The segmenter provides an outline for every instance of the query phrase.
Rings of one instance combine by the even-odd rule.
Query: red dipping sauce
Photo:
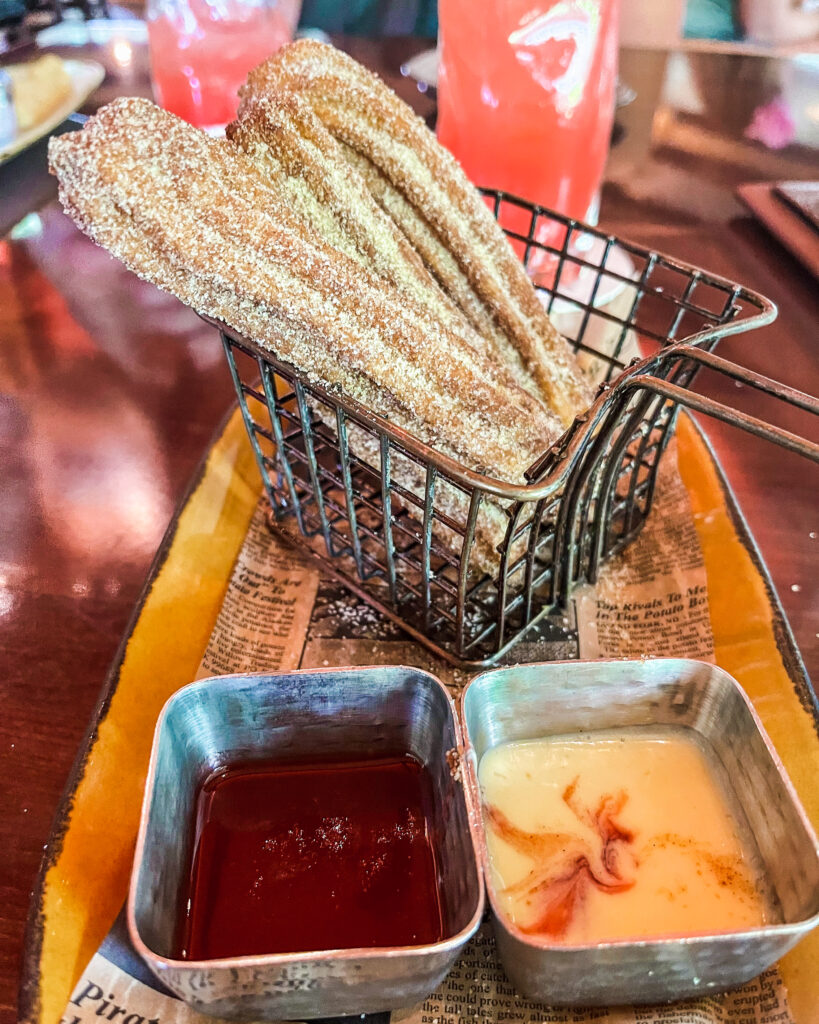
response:
[[[334,762],[259,763],[229,766],[208,777],[197,796],[193,862],[187,892],[183,892],[179,958],[195,960],[278,953],[427,944],[443,939],[442,901],[438,883],[432,812],[433,786],[427,770],[411,756]]]

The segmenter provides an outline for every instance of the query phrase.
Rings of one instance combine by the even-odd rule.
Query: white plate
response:
[[[105,45],[118,39],[126,39],[133,43],[148,43],[147,23],[143,20],[132,17],[82,20],[66,19],[38,32],[36,40],[39,48],[58,46]]]
[[[401,68],[401,73],[406,76],[415,79],[418,83],[437,88],[438,80],[439,54],[437,49],[431,49],[422,52],[409,59]]]
[[[32,127],[20,133],[10,142],[0,147],[0,164],[19,153],[50,132],[81,106],[95,89],[100,85],[105,76],[105,70],[102,65],[94,61],[84,60],[65,59],[63,63],[71,80],[71,92],[64,102],[47,117]]]

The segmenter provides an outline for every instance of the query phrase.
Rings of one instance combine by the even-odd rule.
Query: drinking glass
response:
[[[160,105],[195,125],[213,131],[221,130],[235,115],[238,105],[238,90],[251,70],[293,37],[292,1],[266,0],[148,0],[147,15],[154,95]]]
[[[616,83],[619,0],[488,0],[477,10],[473,0],[439,0],[440,50],[438,135],[475,184],[505,190],[575,218],[594,220],[613,122]]]

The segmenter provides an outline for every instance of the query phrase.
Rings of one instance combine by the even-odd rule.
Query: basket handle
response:
[[[647,390],[672,400],[680,405],[705,414],[746,431],[819,463],[819,443],[803,437],[711,398],[695,393],[663,379],[647,374],[640,374],[630,379],[626,387],[630,390]],[[819,400],[805,393],[738,365],[713,353],[687,345],[674,347],[674,357],[693,361],[819,417]]]

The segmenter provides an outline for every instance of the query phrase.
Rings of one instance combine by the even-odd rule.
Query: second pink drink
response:
[[[292,37],[292,26],[285,12],[285,4],[272,0],[149,0],[147,12],[153,83],[156,101],[162,106],[200,128],[219,130],[235,116],[238,105],[238,89],[244,82],[249,71],[271,55]]]
[[[563,0],[537,3],[532,0],[491,0],[478,6],[470,0],[439,0],[441,54],[438,131],[439,140],[453,152],[474,184],[502,189],[578,219],[594,218],[612,128],[617,64],[618,0]]]

